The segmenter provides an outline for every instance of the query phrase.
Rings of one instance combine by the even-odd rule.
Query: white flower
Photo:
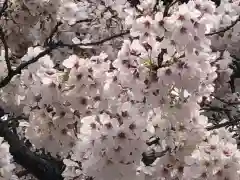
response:
[[[134,36],[143,35],[145,33],[151,33],[153,30],[153,20],[150,16],[146,16],[146,17],[141,16],[140,18],[136,19],[137,20],[133,23],[131,31],[131,35]]]
[[[28,51],[27,54],[22,57],[22,61],[28,61],[33,58],[37,56],[37,55],[43,51],[43,49],[39,47],[35,47],[34,49],[34,47],[30,47],[29,49],[28,47]]]
[[[166,23],[165,19],[163,19],[163,13],[161,12],[159,12],[155,14],[154,25],[156,34],[160,37],[160,38],[164,36],[165,29]]]
[[[100,127],[98,122],[96,120],[97,117],[95,116],[87,116],[81,119],[81,121],[82,125],[80,129],[80,133],[85,135],[89,135],[94,132],[98,132],[97,131]]]
[[[76,55],[70,55],[68,59],[64,60],[62,64],[63,64],[63,66],[69,69],[73,68],[74,66],[78,67],[77,66],[82,64],[83,62],[84,64],[84,59],[77,58],[79,57]]]

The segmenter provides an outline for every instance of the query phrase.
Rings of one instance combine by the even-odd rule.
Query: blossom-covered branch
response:
[[[4,78],[3,79],[0,83],[0,88],[2,88],[8,84],[12,79],[14,76],[20,74],[23,69],[27,67],[27,66],[36,62],[41,58],[48,54],[53,50],[57,48],[58,47],[55,43],[55,45],[52,45],[42,52],[40,53],[35,57],[34,57],[30,60],[26,62],[21,63],[15,70],[10,71],[6,77]]]
[[[102,44],[108,41],[112,40],[116,38],[123,37],[125,35],[127,35],[131,32],[128,30],[121,32],[117,34],[113,35],[98,41],[86,43],[80,43],[72,44],[68,44],[61,42],[59,42],[59,46],[73,48],[71,47],[84,46],[97,46]]]
[[[238,18],[234,21],[231,23],[232,24],[218,31],[213,32],[205,34],[207,35],[205,36],[211,36],[216,34],[220,34],[225,32],[229,30],[235,26],[240,20],[240,16],[238,16]]]
[[[90,0],[86,1],[62,0],[47,1],[43,0],[10,0],[9,6],[0,22],[4,34],[1,49],[7,49],[11,57],[11,63],[0,62],[0,72],[2,80],[0,84],[0,104],[6,112],[29,117],[26,121],[7,120],[8,128],[0,130],[0,136],[4,137],[10,146],[6,148],[6,157],[0,158],[0,162],[6,162],[3,167],[7,180],[14,174],[9,158],[12,154],[16,162],[25,166],[38,177],[40,177],[33,163],[51,166],[51,162],[30,153],[33,158],[29,164],[20,158],[29,156],[21,151],[30,152],[24,146],[18,155],[13,144],[14,140],[6,136],[20,134],[29,141],[33,149],[42,149],[63,162],[65,166],[62,172],[58,166],[49,167],[50,172],[41,166],[39,170],[46,180],[56,178],[67,180],[81,180],[87,177],[98,180],[140,180],[172,179],[191,180],[202,179],[213,180],[217,179],[240,180],[240,153],[238,146],[240,137],[238,120],[240,116],[239,106],[240,98],[237,78],[233,82],[236,92],[232,92],[229,83],[240,65],[231,57],[240,57],[239,45],[240,41],[239,23],[232,24],[239,15],[239,0],[224,1],[218,6],[211,0],[180,0],[172,1],[144,0],[114,0],[100,1]],[[226,31],[219,36],[205,35],[215,27],[215,33],[222,31],[221,27],[228,27]],[[5,145],[0,137],[0,151]],[[19,148],[23,145],[16,143]],[[6,55],[2,53],[1,58]],[[8,71],[10,65],[12,70]]]
[[[53,43],[49,44],[49,48],[48,46],[44,51],[40,53],[35,57],[26,62],[21,63],[15,70],[10,71],[8,75],[0,82],[0,88],[1,88],[7,85],[15,75],[20,74],[23,69],[27,67],[27,66],[36,62],[41,58],[50,53],[55,49],[62,47],[69,47],[69,48],[81,46],[95,46],[103,44],[103,43],[125,35],[129,34],[129,31],[124,31],[124,32],[111,36],[95,42],[86,43],[70,44],[66,44],[61,42]]]

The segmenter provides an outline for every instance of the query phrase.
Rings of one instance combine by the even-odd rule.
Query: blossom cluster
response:
[[[10,104],[30,117],[24,134],[36,148],[43,148],[54,156],[60,156],[67,167],[62,175],[66,180],[92,177],[98,180],[126,180],[130,179],[143,180],[156,180],[160,179],[173,180],[179,179],[184,180],[206,179],[213,180],[221,179],[235,180],[240,179],[240,154],[234,134],[229,129],[221,128],[214,130],[208,128],[215,124],[211,118],[217,116],[207,111],[215,104],[220,105],[219,109],[224,109],[225,115],[220,116],[220,122],[225,122],[230,116],[225,106],[239,100],[237,93],[232,93],[228,84],[233,71],[229,66],[232,62],[232,56],[238,57],[240,40],[239,18],[240,10],[238,0],[229,1],[225,0],[217,7],[211,0],[191,0],[187,3],[182,4],[177,1],[169,6],[154,0],[141,0],[135,8],[128,1],[114,0],[105,0],[101,2],[64,0],[60,1],[32,0],[20,1],[16,0],[9,3],[10,9],[7,14],[11,15],[12,20],[3,17],[0,21],[7,30],[8,42],[11,55],[20,57],[16,63],[21,65],[34,59],[40,54],[45,52],[48,46],[57,45],[62,46],[39,58],[37,62],[30,64],[5,87],[1,91],[1,104]],[[145,141],[152,137],[159,137],[159,143],[151,148],[162,155],[155,158],[151,166],[144,164],[142,156],[149,148]],[[109,34],[115,34],[124,30],[129,30],[128,36],[119,38],[105,43],[88,43],[95,42]],[[48,37],[55,25],[60,22],[57,36]],[[239,107],[234,106],[235,110],[231,109],[233,114],[237,114]],[[225,31],[226,26],[232,26]],[[8,95],[14,92],[14,96]]]

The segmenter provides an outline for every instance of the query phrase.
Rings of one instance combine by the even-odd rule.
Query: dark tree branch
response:
[[[162,66],[162,65],[164,58],[163,57],[166,52],[166,49],[162,49],[160,53],[158,54],[157,61],[158,65],[157,63],[158,68],[161,68]]]
[[[3,44],[5,52],[5,57],[4,57],[5,59],[8,71],[9,74],[12,70],[10,61],[9,57],[8,48],[7,42],[5,36],[5,34],[1,26],[0,29],[0,38]],[[8,7],[8,0],[5,0],[3,3],[2,8],[0,10],[0,18],[2,17],[5,11]]]
[[[214,96],[214,98],[222,102],[223,103],[224,103],[229,106],[231,106],[240,105],[240,101],[235,102],[231,102],[225,101],[225,100],[220,98],[216,96]]]
[[[21,171],[16,173],[16,176],[19,178],[23,176],[25,176],[29,174],[29,171],[27,170],[23,170]]]
[[[62,23],[63,22],[57,22],[57,23],[51,32],[49,36],[44,43],[44,46],[46,46],[53,43],[53,37],[57,32],[59,28],[60,25],[61,27]]]
[[[10,152],[12,155],[16,163],[20,164],[22,166],[26,169],[37,178],[40,180],[63,180],[63,177],[61,176],[64,166],[65,165],[61,162],[56,162],[52,160],[45,158],[44,158],[29,150],[29,149],[24,143],[16,134],[12,132],[8,126],[8,124],[4,122],[0,122],[0,136],[4,137],[4,138],[8,143],[10,146]]]
[[[140,1],[138,0],[127,0],[129,3],[131,7],[137,7],[140,3]]]
[[[0,88],[1,88],[7,85],[15,75],[20,74],[21,74],[21,71],[27,67],[29,67],[27,66],[36,62],[41,58],[50,53],[50,52],[58,47],[58,44],[53,44],[55,45],[52,45],[45,50],[38,54],[37,56],[26,62],[21,63],[15,70],[13,70],[10,72],[8,74],[0,83]]]
[[[240,121],[240,119],[235,119],[237,120],[230,121],[223,123],[211,126],[207,127],[206,129],[210,131],[211,130],[217,129],[228,126],[232,126],[237,125]]]
[[[127,0],[131,7],[136,9],[138,12],[142,14],[144,12],[138,8],[138,5],[140,5],[140,0]]]
[[[149,147],[150,146],[154,144],[159,144],[160,138],[158,137],[154,137],[150,138],[149,141],[148,139],[146,143]]]
[[[75,24],[80,23],[87,22],[91,22],[93,20],[91,19],[81,19],[83,20],[79,20],[75,22]]]
[[[180,0],[176,0],[172,2],[168,2],[170,3],[167,5],[166,6],[163,13],[163,17],[169,16],[168,15],[169,9]]]
[[[153,12],[154,10],[155,12],[159,9],[157,8],[161,0],[156,0],[156,2],[153,8]]]
[[[8,49],[9,49],[6,41],[5,34],[3,31],[3,30],[0,26],[0,38],[3,44],[5,53],[5,58],[4,56],[5,59],[8,71],[9,74],[12,70],[10,61],[9,56]]]
[[[142,155],[142,159],[143,163],[147,166],[151,165],[156,159],[161,157],[165,155],[166,155],[167,152],[170,152],[170,148],[166,148],[166,149],[160,152],[157,152],[153,149],[149,150],[148,152],[144,152]]]
[[[5,0],[1,9],[0,10],[0,18],[1,18],[3,14],[8,7],[8,0]]]
[[[73,26],[80,23],[89,22],[93,21],[93,19],[81,19],[83,20],[79,20],[74,23],[75,24],[73,24],[69,26]]]
[[[230,86],[232,94],[233,93],[235,93],[235,88],[236,90],[235,85],[235,79],[233,75],[230,76],[230,81],[228,82]]]
[[[240,20],[240,15],[232,24],[223,29],[218,31],[205,34],[207,36],[211,36],[217,34],[223,33],[229,30],[235,26]]]

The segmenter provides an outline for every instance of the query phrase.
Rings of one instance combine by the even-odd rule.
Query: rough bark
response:
[[[19,164],[26,169],[37,178],[40,180],[63,180],[63,178],[61,175],[62,171],[64,167],[62,161],[56,162],[58,161],[48,159],[33,152],[25,145],[23,141],[19,139],[18,135],[11,131],[9,127],[4,123],[0,122],[0,136],[4,137],[5,140],[9,143],[10,147],[10,153],[11,153],[13,157],[15,162]]]

